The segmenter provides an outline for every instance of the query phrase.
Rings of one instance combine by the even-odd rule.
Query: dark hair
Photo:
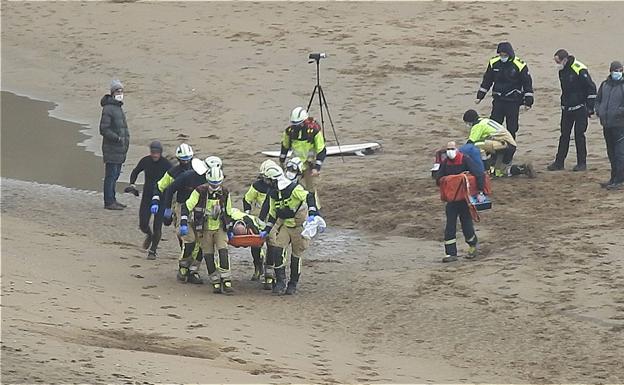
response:
[[[569,53],[564,49],[560,49],[555,52],[554,56],[556,56],[560,59],[565,59],[569,57]]]
[[[465,112],[463,116],[463,121],[469,123],[473,123],[477,122],[479,118],[478,113],[474,110],[470,109]]]

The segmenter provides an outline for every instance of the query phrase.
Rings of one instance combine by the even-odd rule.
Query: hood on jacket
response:
[[[502,52],[507,53],[511,59],[515,58],[515,53],[511,44],[512,43],[506,42],[500,42],[497,47],[497,53],[499,54]]]
[[[103,107],[106,105],[119,105],[119,106],[123,105],[123,102],[118,101],[114,99],[112,95],[108,94],[107,94],[103,96],[100,102],[101,106]]]
[[[575,61],[576,60],[574,56],[573,55],[569,55],[566,59],[567,61],[564,67],[565,68],[571,68]]]

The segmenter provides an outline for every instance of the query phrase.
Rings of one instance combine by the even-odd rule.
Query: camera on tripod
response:
[[[310,64],[314,60],[318,62],[321,59],[323,59],[327,57],[326,53],[311,53],[309,54]]]

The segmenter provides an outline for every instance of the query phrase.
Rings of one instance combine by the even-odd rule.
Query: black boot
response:
[[[272,294],[275,295],[283,295],[286,288],[286,280],[285,267],[283,267],[275,269],[276,279],[275,285],[272,290]]]
[[[290,278],[285,294],[287,295],[291,295],[295,294],[298,282],[300,275],[301,262],[301,258],[293,255],[292,254],[290,264]]]

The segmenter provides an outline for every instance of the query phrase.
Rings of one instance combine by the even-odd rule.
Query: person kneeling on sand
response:
[[[232,222],[232,205],[229,191],[223,185],[224,175],[221,167],[212,167],[206,174],[206,183],[197,187],[191,194],[187,201],[181,207],[180,235],[184,236],[189,233],[189,216],[192,212],[194,216],[192,223],[195,231],[199,236],[207,267],[214,293],[224,293],[228,294],[233,292],[231,276],[230,259],[228,251],[228,240],[233,234],[226,232]],[[198,268],[191,265],[189,260],[189,269]]]
[[[516,141],[508,130],[499,123],[492,119],[486,118],[480,118],[477,112],[471,109],[464,113],[463,120],[470,129],[468,143],[473,143],[491,157],[489,164],[490,173],[497,177],[513,176],[518,175],[526,175],[532,179],[535,175],[533,168],[530,163],[518,165],[512,165],[512,160],[517,148]]]
[[[267,225],[261,236],[265,237],[269,234],[266,268],[265,273],[265,289],[271,289],[273,273],[275,274],[275,284],[272,288],[273,294],[280,295],[285,294],[290,295],[295,294],[301,271],[303,254],[309,245],[309,240],[302,236],[304,222],[313,221],[318,212],[314,193],[307,191],[298,183],[287,178],[280,167],[272,167],[267,169],[266,174],[271,179],[272,187],[269,191],[268,200],[263,204],[268,205],[268,216]],[[286,286],[286,272],[285,268],[286,260],[284,252],[291,244],[292,252],[290,264],[290,280]]]
[[[462,230],[469,249],[467,258],[472,259],[476,257],[478,240],[475,231],[468,203],[463,199],[459,201],[447,202],[446,207],[446,224],[444,238],[444,244],[446,256],[442,260],[442,262],[452,262],[457,260],[456,230],[458,216],[461,223]],[[483,201],[485,197],[483,193],[485,181],[485,174],[481,172],[471,158],[458,151],[455,142],[450,142],[447,144],[446,159],[442,161],[436,179],[437,184],[440,185],[442,179],[450,175],[458,175],[467,171],[476,176],[479,200]]]

